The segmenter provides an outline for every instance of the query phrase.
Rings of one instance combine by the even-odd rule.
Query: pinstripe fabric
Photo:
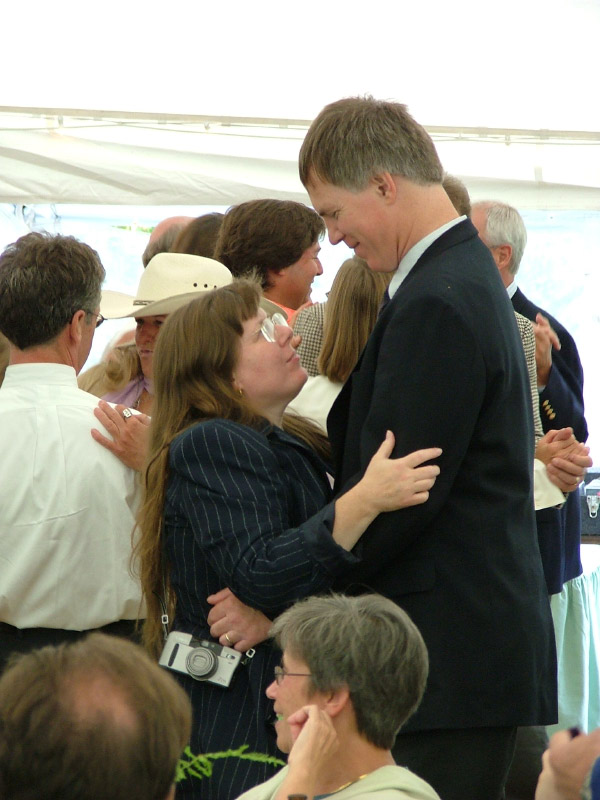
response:
[[[535,336],[532,324],[527,318],[515,311],[515,316],[523,346],[527,365],[531,390],[533,417],[536,441],[543,436],[543,431],[539,408],[539,395],[537,387],[537,373],[535,357]]]
[[[301,442],[277,428],[267,427],[261,432],[223,419],[202,422],[177,437],[171,447],[165,509],[165,531],[172,581],[179,602],[173,628],[208,638],[206,596],[228,585],[241,600],[273,617],[300,597],[326,590],[346,566],[356,563],[356,558],[335,544],[330,534],[333,518],[330,487],[323,462]],[[271,705],[263,693],[273,677],[273,669],[279,658],[268,643],[262,643],[251,663],[237,672],[232,686],[228,689],[198,683],[182,675],[181,681],[192,698],[195,718],[191,746],[194,753],[221,751],[248,743],[250,750],[276,754],[274,731],[269,717]],[[226,800],[267,779],[275,770],[270,766],[232,759],[215,764],[212,778],[178,788],[178,797]]]

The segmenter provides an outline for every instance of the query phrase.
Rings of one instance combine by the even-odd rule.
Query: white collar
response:
[[[5,377],[3,385],[9,386],[12,383],[24,381],[28,382],[33,381],[40,383],[49,383],[73,386],[77,386],[76,374],[74,368],[68,365],[51,362],[39,362],[37,363],[28,363],[9,365],[6,370]]]

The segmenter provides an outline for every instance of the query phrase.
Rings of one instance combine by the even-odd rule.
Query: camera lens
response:
[[[216,671],[217,665],[217,660],[215,656],[210,650],[203,648],[195,648],[187,655],[186,662],[186,668],[191,676],[198,679],[205,679],[211,676]]]

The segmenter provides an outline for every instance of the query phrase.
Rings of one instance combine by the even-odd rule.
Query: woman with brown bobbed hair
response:
[[[315,421],[326,433],[326,419],[334,401],[353,370],[375,324],[382,299],[392,274],[374,272],[362,258],[354,257],[345,261],[339,269],[333,281],[324,312],[323,337],[318,363],[319,375],[310,377],[299,394],[289,405],[289,410]]]
[[[284,411],[307,379],[294,348],[298,342],[282,317],[269,318],[259,306],[260,288],[248,281],[239,281],[209,293],[169,315],[157,340],[154,379],[156,402],[151,427],[144,502],[139,517],[141,578],[148,609],[144,632],[145,645],[157,656],[163,647],[160,597],[165,595],[173,630],[213,643],[207,618],[212,607],[207,598],[226,588],[266,623],[299,598],[329,589],[335,577],[358,561],[351,551],[365,529],[380,512],[425,502],[439,468],[419,465],[441,453],[438,449],[418,451],[402,459],[389,459],[394,439],[389,432],[359,483],[333,502],[324,459],[324,436],[310,423]],[[265,691],[278,661],[265,634],[254,641],[255,657],[237,667],[227,688],[174,672],[191,697],[195,715],[190,748],[194,754],[221,752],[247,745],[250,751],[276,756],[275,736]],[[274,763],[240,758],[236,762],[214,761],[211,778],[201,781],[187,780],[178,786],[178,798],[233,798],[275,773]],[[229,628],[220,636],[219,643],[241,649],[242,635]]]

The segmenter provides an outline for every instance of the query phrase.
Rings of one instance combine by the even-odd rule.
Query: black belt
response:
[[[78,638],[92,632],[101,632],[109,634],[130,636],[136,630],[137,620],[119,620],[101,627],[82,631],[67,629],[61,629],[46,627],[29,628],[21,629],[7,623],[0,621],[0,632],[21,639],[37,638],[45,633],[49,636],[54,630],[57,634],[64,634],[66,638]]]

